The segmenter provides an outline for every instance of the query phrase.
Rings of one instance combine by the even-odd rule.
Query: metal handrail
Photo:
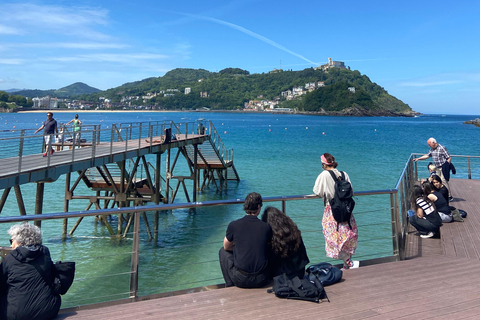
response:
[[[0,223],[11,223],[29,221],[37,221],[70,218],[80,218],[92,216],[101,216],[134,213],[135,228],[131,235],[133,240],[132,245],[130,275],[130,300],[138,300],[139,252],[140,233],[139,229],[140,215],[149,211],[167,211],[179,209],[199,208],[216,206],[239,205],[244,203],[244,199],[229,199],[224,200],[207,201],[186,203],[176,203],[130,207],[117,208],[83,211],[50,213],[38,215],[10,216],[4,216],[0,217]],[[355,192],[353,196],[358,197],[377,195],[389,195],[390,199],[391,222],[392,236],[392,258],[395,260],[402,260],[405,256],[405,249],[406,229],[408,226],[405,213],[407,208],[409,208],[409,192],[411,187],[417,180],[417,173],[415,164],[412,160],[414,153],[409,158],[394,189],[375,190]],[[319,199],[316,195],[308,194],[310,195],[297,195],[266,197],[262,198],[264,203],[275,202],[281,202],[282,210],[287,213],[287,202],[292,201]],[[461,156],[467,158],[480,158],[475,156]]]

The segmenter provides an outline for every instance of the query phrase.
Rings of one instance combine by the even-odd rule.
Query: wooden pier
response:
[[[23,131],[18,139],[5,139],[5,143],[14,144],[13,150],[18,150],[18,156],[12,153],[9,158],[0,158],[0,189],[3,193],[0,199],[0,214],[13,187],[20,215],[27,215],[22,194],[21,185],[28,183],[36,183],[36,197],[34,213],[40,215],[43,211],[44,184],[54,182],[61,176],[65,174],[64,212],[69,212],[69,201],[81,199],[90,201],[85,210],[119,207],[138,206],[149,202],[157,204],[173,202],[179,191],[183,191],[188,202],[196,202],[196,194],[212,184],[220,193],[226,186],[228,181],[240,179],[233,163],[233,150],[227,150],[213,124],[206,120],[192,123],[176,124],[172,122],[164,123],[140,123],[115,126],[109,129],[101,129],[97,126],[92,130],[82,131],[82,138],[88,137],[88,143],[83,142],[76,148],[72,148],[76,141],[55,143],[53,145],[58,151],[43,157],[42,153],[27,153],[27,146],[36,136],[27,137]],[[103,216],[103,221],[112,235],[125,233],[122,225],[130,226],[131,219],[118,219],[118,228],[116,233]],[[189,171],[188,175],[176,175],[175,171],[179,158],[184,156]],[[82,182],[91,190],[92,194],[79,195],[77,187]],[[161,172],[162,155],[165,155],[165,173]],[[192,189],[189,193],[186,181],[191,181]],[[64,223],[63,235],[67,234],[66,219]],[[81,218],[69,233],[73,234]],[[77,173],[73,182],[72,173]],[[147,157],[155,159],[150,163]]]
[[[206,288],[198,292],[167,296],[156,299],[149,297],[137,302],[118,301],[108,305],[102,304],[62,310],[57,319],[116,319],[227,319],[277,319],[281,318],[302,319],[367,319],[371,320],[398,319],[479,319],[480,310],[480,256],[480,180],[460,179],[453,179],[449,182],[455,199],[451,204],[469,213],[464,222],[455,222],[442,225],[440,239],[421,239],[411,227],[407,236],[407,259],[403,261],[364,265],[357,269],[345,270],[342,282],[325,288],[331,303],[325,301],[318,304],[310,302],[280,299],[265,291],[269,288],[251,289],[242,289],[234,287],[218,289]]]

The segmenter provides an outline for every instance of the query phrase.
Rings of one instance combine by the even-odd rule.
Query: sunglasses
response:
[[[13,241],[15,240],[11,239],[9,240],[11,245],[12,243],[13,245]]]

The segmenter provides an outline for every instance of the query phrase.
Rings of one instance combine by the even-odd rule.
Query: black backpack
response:
[[[334,191],[334,195],[330,202],[332,213],[334,218],[337,222],[337,231],[338,229],[338,224],[345,222],[347,222],[351,230],[350,219],[355,205],[355,201],[353,199],[353,190],[350,182],[346,181],[344,172],[340,172],[341,176],[337,178],[336,174],[331,170],[327,171],[330,173],[335,182]]]
[[[269,293],[274,293],[279,298],[302,300],[314,302],[319,303],[320,300],[326,299],[330,302],[324,289],[323,285],[318,281],[314,283],[305,278],[301,279],[297,276],[290,280],[285,274],[277,276],[273,278],[273,288],[266,291]]]
[[[336,283],[341,281],[343,274],[342,270],[335,267],[331,264],[327,262],[323,262],[316,264],[310,265],[306,270],[307,276],[310,281],[315,283],[317,280],[320,281],[323,286],[328,286]]]

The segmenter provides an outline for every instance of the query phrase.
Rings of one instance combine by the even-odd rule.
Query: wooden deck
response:
[[[319,304],[301,301],[277,299],[273,294],[266,294],[267,288],[253,289],[225,288],[105,307],[62,310],[57,319],[200,319],[276,319],[280,318],[301,319],[368,319],[372,320],[397,319],[478,319],[480,311],[480,264],[480,180],[450,180],[453,196],[457,199],[451,204],[469,213],[465,221],[446,224],[441,228],[441,239],[420,239],[414,230],[408,233],[407,260],[365,266],[344,272],[344,281],[326,288],[331,303],[325,301]]]

